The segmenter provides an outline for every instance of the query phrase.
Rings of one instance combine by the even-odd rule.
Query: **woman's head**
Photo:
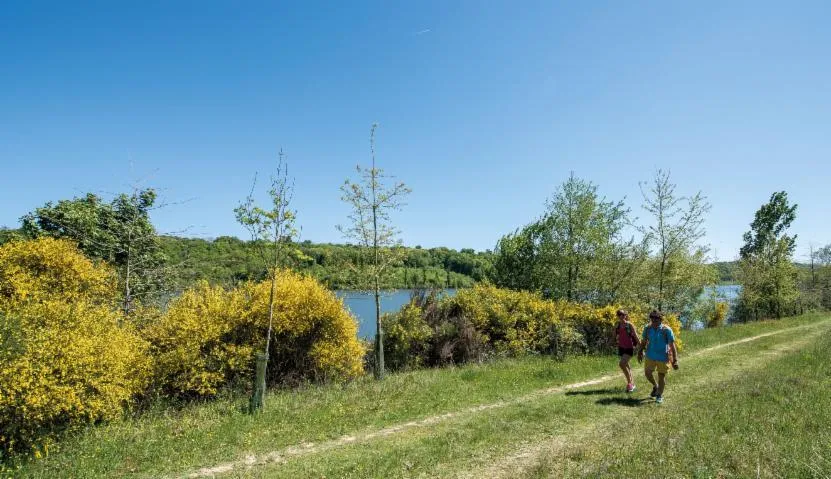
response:
[[[628,313],[627,311],[623,309],[619,309],[616,313],[618,320],[623,321],[627,321],[629,318]]]

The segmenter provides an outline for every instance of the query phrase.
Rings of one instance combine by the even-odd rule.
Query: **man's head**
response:
[[[656,326],[661,324],[663,319],[663,314],[657,310],[653,310],[649,315],[649,318],[653,326]]]
[[[619,309],[616,313],[618,320],[623,321],[627,320],[628,318],[628,313],[627,311],[623,309]]]

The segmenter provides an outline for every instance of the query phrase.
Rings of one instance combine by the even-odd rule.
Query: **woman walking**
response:
[[[635,348],[639,346],[640,341],[633,325],[630,321],[627,311],[621,309],[616,312],[618,321],[615,329],[619,356],[620,358],[619,365],[626,379],[626,392],[630,393],[636,390],[630,364],[630,360],[634,355]]]

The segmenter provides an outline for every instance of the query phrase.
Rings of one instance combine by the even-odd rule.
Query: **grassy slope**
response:
[[[243,398],[192,406],[179,412],[157,411],[138,419],[95,428],[65,442],[47,458],[24,466],[19,472],[22,477],[99,477],[130,476],[149,477],[182,472],[306,442],[322,443],[356,431],[367,431],[478,405],[516,399],[538,390],[615,372],[614,359],[607,357],[576,357],[560,363],[542,357],[503,361],[454,369],[420,371],[394,375],[380,384],[366,379],[344,387],[330,386],[272,394],[263,415],[255,418],[242,414]],[[535,396],[507,407],[462,414],[427,427],[416,427],[407,432],[291,459],[284,464],[235,471],[231,475],[275,477],[288,476],[382,477],[426,474],[445,476],[490,465],[527,444],[536,443],[613,415],[615,408],[598,406],[593,396],[555,394]],[[772,336],[690,359],[676,382],[694,382],[733,357],[745,356],[799,338],[805,331]],[[715,344],[793,326],[816,324],[816,316],[776,322],[762,323],[686,334],[687,354]],[[619,386],[617,379],[603,387]],[[672,389],[666,396],[672,402]]]

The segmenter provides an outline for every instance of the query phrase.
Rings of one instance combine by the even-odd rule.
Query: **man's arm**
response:
[[[637,356],[638,362],[642,362],[644,355],[644,351],[647,347],[649,342],[648,337],[644,337],[640,342],[636,348],[637,348]]]
[[[670,351],[672,355],[672,361],[673,366],[677,365],[678,361],[678,355],[676,345],[674,341],[670,344]]]

